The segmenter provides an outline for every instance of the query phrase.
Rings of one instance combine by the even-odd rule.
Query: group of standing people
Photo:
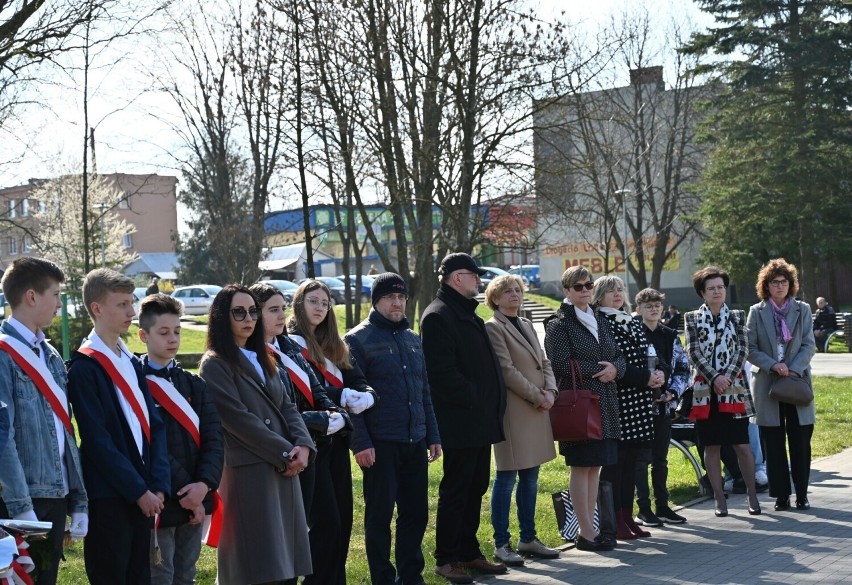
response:
[[[560,451],[571,468],[570,489],[579,527],[577,549],[601,551],[613,549],[615,541],[597,531],[592,522],[601,478],[613,483],[618,540],[651,535],[631,519],[634,488],[639,486],[639,521],[652,517],[675,523],[686,521],[667,506],[665,451],[671,431],[670,406],[689,387],[692,391],[690,417],[695,423],[698,440],[714,496],[716,517],[728,516],[719,451],[730,444],[735,451],[748,495],[748,514],[762,514],[755,483],[754,462],[749,445],[749,418],[756,420],[764,447],[770,492],[777,512],[791,508],[790,496],[795,492],[795,508],[806,511],[810,506],[807,495],[811,458],[810,444],[815,420],[813,403],[798,406],[777,400],[770,393],[772,383],[782,377],[799,376],[811,383],[810,363],[815,347],[810,306],[795,299],[798,289],[797,268],[780,258],[765,264],[758,277],[756,291],[761,301],[750,308],[749,313],[730,309],[726,303],[729,278],[725,271],[710,265],[693,275],[693,286],[703,303],[697,310],[685,313],[686,355],[675,332],[659,323],[665,296],[650,288],[637,294],[637,317],[632,317],[620,278],[606,275],[595,281],[584,267],[569,268],[561,279],[566,301],[546,323],[545,348],[559,387],[570,382],[572,361],[579,367],[585,386],[599,394],[603,431],[602,439],[560,443]],[[636,462],[651,461],[657,515],[651,514],[646,467]],[[688,382],[683,379],[685,356],[689,362]],[[750,388],[746,368],[752,367]]]
[[[31,257],[14,261],[1,281],[13,315],[0,326],[0,396],[10,423],[0,455],[1,514],[23,520],[48,520],[54,524],[45,558],[36,575],[37,584],[55,584],[67,523],[71,539],[83,539],[87,577],[94,584],[192,583],[202,539],[218,547],[218,583],[233,584],[344,583],[354,512],[349,450],[362,471],[366,554],[372,583],[421,585],[425,566],[422,543],[428,521],[428,464],[443,459],[436,523],[435,573],[453,583],[471,583],[475,574],[502,574],[528,557],[555,558],[560,554],[537,539],[535,516],[539,466],[556,457],[549,414],[561,391],[571,391],[572,368],[600,398],[603,438],[558,444],[570,470],[570,489],[579,526],[577,549],[605,552],[616,540],[598,533],[592,521],[601,477],[613,484],[617,540],[651,536],[640,524],[650,516],[674,523],[686,521],[668,506],[666,454],[673,404],[692,386],[692,410],[719,517],[728,515],[718,454],[723,445],[733,445],[747,486],[749,514],[760,514],[748,437],[748,418],[755,417],[765,445],[770,488],[777,509],[807,509],[814,405],[794,406],[771,398],[770,387],[777,377],[800,376],[809,380],[814,341],[810,307],[796,300],[796,268],[780,259],[766,264],[757,279],[758,303],[745,315],[726,306],[728,275],[714,266],[699,270],[692,279],[702,307],[685,315],[686,350],[674,330],[662,325],[664,294],[649,288],[638,293],[634,317],[621,279],[609,275],[596,280],[582,266],[569,269],[561,276],[565,300],[548,322],[543,352],[531,323],[520,315],[524,291],[523,279],[508,274],[490,281],[485,300],[495,314],[486,323],[476,315],[482,271],[468,254],[451,253],[441,261],[437,297],[422,313],[419,338],[407,320],[408,284],[394,272],[375,275],[369,317],[343,337],[338,333],[331,292],[324,283],[309,278],[295,291],[290,319],[283,293],[268,284],[228,285],[216,295],[209,313],[207,348],[196,376],[174,361],[180,345],[180,305],[165,294],[154,293],[141,302],[139,335],[149,352],[139,360],[120,341],[134,316],[131,280],[112,270],[98,269],[86,276],[82,298],[95,326],[66,366],[41,332],[55,316],[64,275],[53,263]],[[477,538],[482,500],[491,482],[492,445],[497,468],[490,501],[495,561],[487,559]],[[509,530],[509,509],[515,490],[520,533],[514,545]],[[651,513],[647,470],[650,462],[656,514]],[[68,396],[82,439],[77,449]],[[746,358],[754,367],[753,386],[748,385]],[[638,489],[640,523],[631,514]]]

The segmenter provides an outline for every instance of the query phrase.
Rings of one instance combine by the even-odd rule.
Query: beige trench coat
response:
[[[225,442],[225,465],[219,491],[224,503],[223,526],[218,551],[218,585],[240,585],[285,580],[312,573],[307,524],[298,477],[283,477],[275,469],[284,467],[283,453],[291,450],[295,444],[314,449],[314,445],[300,415],[286,393],[278,375],[263,382],[246,356],[238,355],[244,373],[235,373],[229,364],[209,351],[203,356],[199,372],[214,396],[221,419]]]
[[[501,471],[526,469],[540,465],[556,457],[549,414],[536,409],[543,401],[542,388],[556,390],[556,384],[549,360],[545,357],[532,324],[528,319],[520,318],[521,326],[532,343],[528,342],[508,318],[496,310],[493,317],[486,322],[486,327],[491,343],[500,362],[507,392],[507,406],[504,418],[505,441],[495,444],[494,450],[497,469]]]

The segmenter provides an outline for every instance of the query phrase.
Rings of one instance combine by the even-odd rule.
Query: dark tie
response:
[[[36,355],[40,357],[40,348],[38,347],[32,347],[33,350]]]

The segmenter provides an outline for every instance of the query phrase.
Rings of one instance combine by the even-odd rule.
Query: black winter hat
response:
[[[408,290],[405,282],[397,273],[387,272],[375,276],[372,283],[371,296],[373,306],[384,296],[388,294],[400,293],[408,296]]]

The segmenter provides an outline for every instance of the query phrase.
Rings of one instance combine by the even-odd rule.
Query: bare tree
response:
[[[593,272],[620,272],[624,270],[624,249],[628,247],[627,266],[638,288],[660,287],[660,276],[667,262],[677,255],[678,249],[695,235],[696,221],[692,216],[700,205],[688,185],[698,177],[704,157],[695,140],[697,122],[701,117],[699,104],[711,96],[711,88],[698,85],[685,59],[670,46],[667,53],[652,48],[653,33],[647,11],[615,19],[610,30],[611,38],[624,39],[609,53],[600,54],[614,66],[630,70],[631,83],[628,87],[591,89],[613,78],[600,76],[601,65],[590,61],[584,68],[586,76],[570,80],[566,94],[550,101],[537,120],[538,193],[542,215],[561,218],[560,223],[574,239],[572,246],[581,247],[586,255],[601,258]],[[672,59],[673,69],[667,89],[662,66],[652,65],[664,58]],[[677,28],[665,36],[675,41],[684,37]]]

